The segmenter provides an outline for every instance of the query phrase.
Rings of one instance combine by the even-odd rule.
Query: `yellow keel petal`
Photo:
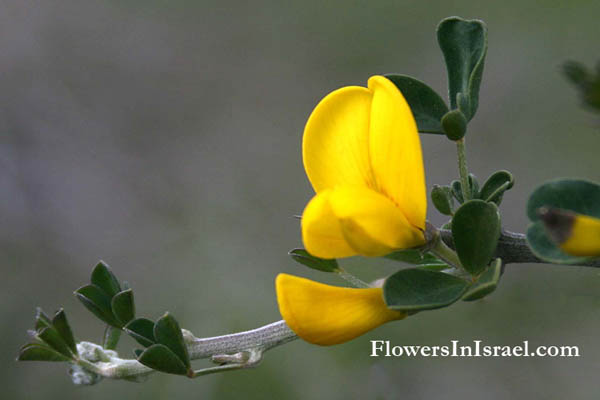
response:
[[[337,287],[323,284],[306,279],[285,274],[279,274],[276,279],[276,289],[280,312],[289,327],[300,337],[308,342],[324,346],[338,344],[351,340],[389,321],[406,318],[405,313],[388,309],[384,302],[381,288],[358,289]]]

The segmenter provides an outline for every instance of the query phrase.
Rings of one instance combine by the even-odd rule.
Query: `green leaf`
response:
[[[189,355],[183,337],[181,329],[175,318],[168,313],[167,313],[157,321],[154,326],[154,336],[157,342],[166,346],[179,358],[186,367],[190,367]]]
[[[162,344],[154,344],[142,352],[138,359],[139,362],[148,367],[161,372],[179,375],[187,375],[189,367],[184,364],[177,355],[176,355],[166,346]]]
[[[444,215],[452,215],[454,203],[452,195],[452,191],[449,186],[445,186],[433,185],[431,193],[431,198],[434,205],[438,211]]]
[[[133,349],[133,352],[136,359],[140,357],[140,355],[145,351],[142,349]]]
[[[472,275],[478,275],[485,269],[494,255],[501,230],[500,216],[497,207],[494,203],[488,203],[482,200],[471,200],[462,205],[456,212],[452,221],[452,233],[453,239],[458,256],[464,268]]]
[[[70,357],[68,357],[60,353],[45,345],[37,343],[31,343],[24,345],[20,350],[16,361],[49,361],[54,362],[71,361]]]
[[[444,271],[448,269],[453,269],[447,264],[422,264],[415,268],[423,269],[431,271],[440,272]]]
[[[469,286],[468,282],[458,277],[440,272],[417,268],[401,270],[387,278],[383,286],[384,300],[388,308],[396,310],[411,311],[427,310],[445,307],[457,301],[463,294]]]
[[[121,328],[122,326],[115,318],[112,313],[111,302],[111,298],[101,289],[97,286],[92,284],[91,285],[87,285],[80,288],[75,291],[76,296],[86,308],[100,319],[110,325]]]
[[[128,323],[125,327],[125,331],[140,344],[146,347],[150,346],[156,342],[154,335],[154,322],[146,318],[137,318]]]
[[[468,120],[472,119],[478,107],[479,91],[487,48],[487,29],[484,22],[477,20],[467,20],[457,17],[450,17],[441,21],[437,29],[438,42],[444,55],[448,73],[449,93],[451,108],[455,109],[459,108]]]
[[[456,180],[455,180],[451,182],[451,184],[452,192],[457,201],[461,204],[465,202],[464,201],[462,190],[462,185],[460,181]]]
[[[383,75],[393,82],[401,92],[409,105],[409,106],[417,123],[418,131],[424,133],[445,134],[441,124],[442,117],[448,112],[448,108],[443,99],[436,92],[423,82],[409,76],[393,74]]]
[[[94,269],[91,276],[91,283],[99,287],[111,298],[121,291],[119,283],[117,279],[110,269],[107,264],[102,261],[100,261]]]
[[[536,188],[529,198],[527,205],[527,214],[532,222],[527,231],[527,241],[534,254],[541,259],[549,262],[565,264],[580,263],[590,259],[587,257],[572,256],[563,252],[548,236],[542,222],[537,214],[537,210],[543,207],[549,207],[562,209],[594,217],[600,219],[600,185],[586,180],[568,179],[560,179],[545,183]]]
[[[72,358],[74,354],[69,347],[64,341],[56,329],[52,327],[46,327],[36,334],[42,341],[54,350],[58,352],[68,358]]]
[[[135,309],[133,293],[132,289],[127,289],[117,294],[112,298],[111,305],[112,311],[115,317],[124,325],[131,321],[135,316]]]
[[[36,322],[35,325],[35,329],[36,331],[40,331],[44,328],[48,327],[52,327],[52,322],[50,319],[43,311],[39,306],[36,310],[36,314],[35,318]]]
[[[402,250],[391,253],[385,256],[385,258],[392,260],[406,263],[410,264],[421,265],[429,265],[433,264],[440,265],[446,265],[443,261],[439,259],[430,253],[415,249],[405,249],[407,250]]]
[[[466,293],[462,297],[463,301],[472,301],[480,299],[492,293],[496,288],[501,277],[502,265],[502,260],[498,257],[478,278],[476,282],[470,286]]]
[[[474,198],[478,198],[479,194],[479,183],[476,176],[474,174],[470,173],[469,173],[468,177],[468,181],[470,189],[471,194]]]
[[[501,202],[504,192],[512,188],[514,184],[514,180],[513,176],[510,172],[503,170],[494,173],[487,179],[482,188],[479,197],[483,200],[496,203],[498,206]]]
[[[122,332],[120,328],[117,328],[110,325],[106,325],[105,330],[103,336],[102,345],[105,349],[112,350],[116,349]]]
[[[309,253],[304,249],[299,248],[291,250],[288,254],[292,257],[293,260],[310,268],[325,272],[336,272],[340,270],[337,261],[334,259],[322,259],[314,256]]]
[[[73,354],[77,354],[76,343],[71,329],[66,317],[66,314],[62,308],[53,316],[52,324],[56,330],[59,334],[63,341],[69,348]]]

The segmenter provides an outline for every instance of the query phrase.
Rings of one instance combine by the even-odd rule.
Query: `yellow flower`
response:
[[[384,76],[372,76],[368,82],[368,88],[353,86],[341,88],[329,94],[317,105],[306,124],[303,140],[303,161],[306,172],[316,194],[306,207],[302,217],[302,234],[305,247],[309,253],[322,258],[338,258],[356,255],[381,256],[398,249],[409,248],[425,244],[424,236],[426,209],[426,194],[424,172],[419,135],[414,118],[406,101],[395,85]]]
[[[304,340],[311,343],[325,346],[339,344],[355,338],[387,322],[405,318],[407,313],[388,309],[384,303],[382,289],[378,288],[356,289],[331,286],[286,274],[279,274],[276,279],[276,290],[280,312],[287,325],[300,337]]]
[[[600,219],[562,209],[543,207],[538,212],[541,218],[551,239],[566,253],[574,256],[591,257],[600,257]]]

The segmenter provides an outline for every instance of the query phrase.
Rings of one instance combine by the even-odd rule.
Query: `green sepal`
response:
[[[337,272],[340,270],[337,261],[334,259],[324,259],[314,256],[309,253],[304,249],[300,248],[292,250],[288,253],[292,258],[295,261],[310,268],[324,272]]]
[[[451,109],[460,109],[468,121],[475,115],[478,105],[479,91],[487,48],[487,29],[484,22],[477,20],[467,20],[457,17],[450,17],[441,21],[437,29],[438,42],[444,55],[448,73],[449,94]]]
[[[445,133],[447,137],[451,140],[456,141],[461,139],[466,135],[468,121],[464,115],[460,110],[456,109],[448,112],[444,115],[441,121],[442,126]]]
[[[65,342],[60,335],[60,333],[53,327],[48,327],[43,329],[37,333],[37,337],[41,340],[47,345],[54,350],[68,358],[73,358],[74,353]]]
[[[453,215],[454,203],[452,192],[452,189],[448,186],[433,185],[430,197],[431,195],[432,202],[438,211],[444,215]]]
[[[110,269],[107,264],[102,261],[100,261],[96,266],[92,272],[91,277],[91,283],[97,286],[101,289],[111,298],[121,291],[121,288],[117,279]]]
[[[43,344],[37,343],[30,343],[22,346],[17,357],[17,361],[43,361],[58,362],[71,361],[71,357],[68,357],[62,354]]]
[[[191,367],[188,353],[182,333],[181,329],[175,318],[168,313],[167,313],[155,323],[153,332],[157,342],[166,346],[176,355],[187,368]]]
[[[76,343],[71,329],[66,317],[66,314],[62,308],[58,311],[57,311],[52,320],[52,324],[54,328],[58,333],[62,340],[67,346],[73,354],[77,354]]]
[[[401,250],[388,254],[384,257],[388,259],[405,263],[416,265],[430,265],[434,264],[439,265],[446,265],[444,262],[428,252],[424,252],[418,249],[404,249],[406,250]]]
[[[600,218],[600,185],[589,181],[576,179],[558,179],[543,184],[536,188],[530,196],[527,205],[527,215],[532,222],[527,231],[527,241],[533,253],[539,258],[552,263],[567,264],[580,263],[586,261],[590,257],[583,257],[573,256],[563,252],[548,236],[542,222],[537,214],[537,210],[542,207],[550,207],[562,209],[589,216]]]
[[[500,206],[504,192],[511,189],[514,185],[514,179],[512,174],[505,170],[501,170],[494,173],[487,179],[482,188],[480,193],[479,198],[485,201],[493,202]]]
[[[446,104],[439,94],[423,82],[411,77],[405,75],[391,74],[383,75],[394,83],[401,92],[406,100],[412,112],[417,124],[418,131],[424,133],[445,134],[444,130],[441,123],[442,117],[448,112],[448,108]]]
[[[127,323],[135,318],[135,309],[133,293],[132,289],[128,289],[120,292],[115,295],[112,299],[111,304],[111,308],[113,313],[116,318],[122,325],[126,325]]]
[[[414,311],[427,310],[445,307],[459,300],[469,286],[469,282],[461,278],[441,272],[434,271],[420,268],[412,268],[399,271],[387,278],[383,286],[384,300],[388,308],[396,310],[407,311]]]
[[[166,346],[162,344],[155,344],[144,350],[139,356],[138,360],[141,364],[158,371],[171,374],[182,375],[187,375],[189,370],[189,366],[186,366],[178,356]]]
[[[124,328],[127,334],[128,334],[140,344],[145,347],[148,347],[157,342],[154,336],[154,322],[146,318],[138,318],[129,322]]]
[[[501,276],[502,268],[502,260],[498,258],[491,263],[491,264],[468,289],[461,299],[464,301],[472,301],[480,299],[495,291]]]
[[[76,296],[86,308],[100,319],[110,325],[121,328],[122,326],[115,318],[112,312],[111,303],[111,298],[99,287],[93,284],[86,285],[78,289],[74,292]]]
[[[472,200],[463,204],[456,212],[452,221],[452,235],[457,254],[464,268],[473,276],[477,276],[487,267],[495,252],[501,232],[501,228],[500,217],[497,206],[493,203],[489,203],[482,200]]]

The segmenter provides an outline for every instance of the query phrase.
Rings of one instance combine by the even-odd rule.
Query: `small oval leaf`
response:
[[[123,326],[117,321],[112,313],[111,298],[101,289],[97,286],[92,284],[81,287],[74,292],[76,296],[86,308],[100,319],[110,325],[121,328]]]
[[[61,354],[68,358],[72,358],[74,354],[69,347],[64,341],[58,332],[54,327],[49,327],[41,330],[37,335],[41,340],[51,348]]]
[[[142,352],[138,358],[139,362],[148,367],[161,372],[179,375],[186,375],[188,371],[188,367],[181,361],[179,357],[172,352],[168,347],[162,344],[154,344]]]
[[[102,261],[100,261],[97,265],[92,272],[91,277],[91,283],[99,287],[111,298],[122,290],[117,279],[110,269],[107,264]]]
[[[404,75],[390,74],[386,74],[385,77],[392,81],[401,92],[409,105],[417,124],[418,131],[424,133],[445,134],[441,124],[442,117],[448,112],[448,108],[442,97],[426,84],[414,78]]]
[[[132,289],[128,289],[118,293],[112,298],[111,305],[112,311],[115,317],[124,325],[131,321],[135,316],[135,309],[133,293]]]
[[[175,318],[168,313],[167,313],[157,321],[154,326],[154,336],[157,342],[166,346],[181,360],[186,367],[190,367],[189,355],[183,337],[181,329]]]
[[[140,344],[146,347],[150,346],[156,342],[154,335],[154,322],[146,318],[138,318],[129,322],[124,328],[126,332]]]
[[[480,299],[495,291],[501,276],[502,266],[502,262],[500,258],[497,258],[478,278],[476,282],[471,285],[463,296],[462,301],[472,301]]]
[[[455,276],[440,272],[417,268],[401,270],[387,278],[383,287],[385,304],[391,309],[409,311],[429,310],[447,306],[457,301],[463,294],[469,286],[469,282]]]
[[[334,259],[322,259],[314,256],[309,253],[304,249],[299,248],[292,250],[288,253],[295,261],[308,267],[314,269],[324,272],[339,272],[339,267],[337,261]]]
[[[467,20],[457,17],[450,17],[441,21],[437,29],[438,42],[444,55],[448,73],[449,96],[452,110],[460,107],[467,120],[471,120],[477,110],[479,91],[487,48],[487,29],[484,22],[477,20]]]
[[[462,205],[456,212],[452,221],[452,235],[458,256],[464,268],[471,274],[475,276],[479,274],[487,267],[495,252],[501,230],[500,216],[497,207],[494,203],[490,203],[480,200],[472,200]]]
[[[45,345],[37,343],[32,343],[25,345],[20,349],[17,361],[46,361],[57,362],[70,361],[71,359]]]
[[[482,200],[495,203],[499,206],[504,192],[512,188],[514,184],[514,179],[512,174],[505,170],[501,170],[494,173],[487,179],[482,188],[479,196]]]
[[[454,202],[451,189],[449,186],[445,186],[433,185],[431,193],[431,198],[434,205],[438,211],[444,215],[452,215]]]
[[[52,322],[52,324],[62,339],[72,352],[73,354],[77,354],[76,343],[71,329],[66,317],[66,314],[62,308],[54,315]]]

